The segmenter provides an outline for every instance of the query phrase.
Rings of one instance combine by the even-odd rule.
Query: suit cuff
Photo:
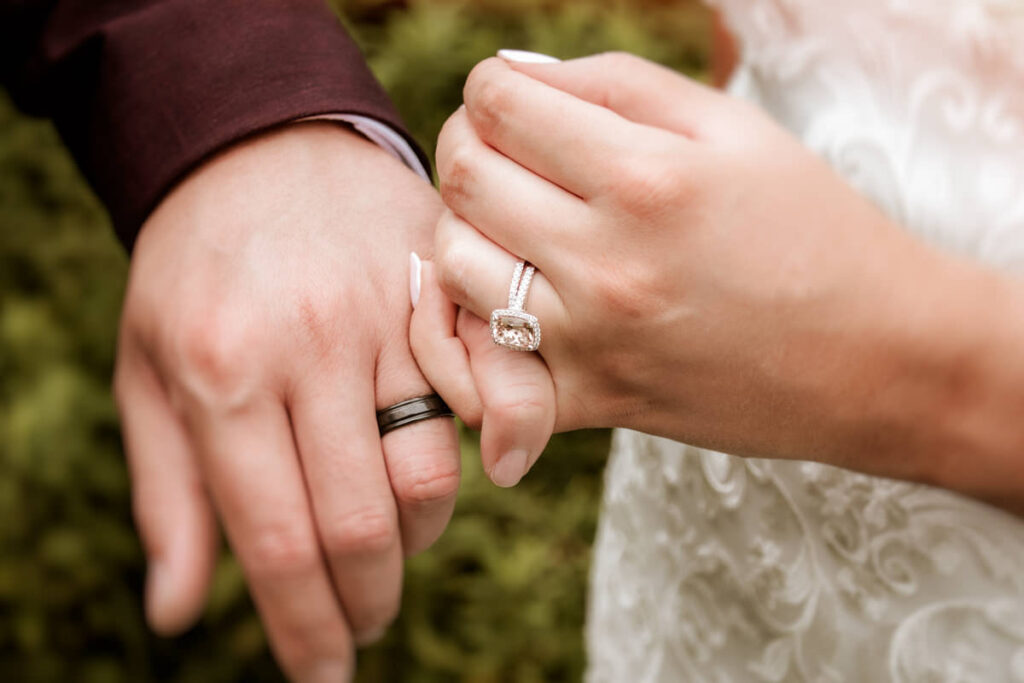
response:
[[[113,0],[101,5],[113,15],[101,21],[85,22],[82,15],[95,9],[90,3],[60,3],[50,17],[46,49],[64,68],[54,70],[47,89],[55,98],[50,107],[61,134],[95,190],[109,210],[118,235],[130,251],[143,221],[172,187],[217,152],[255,133],[311,116],[344,114],[382,122],[393,132],[403,130],[400,119],[357,48],[323,0]],[[411,137],[403,135],[407,146],[416,149]]]

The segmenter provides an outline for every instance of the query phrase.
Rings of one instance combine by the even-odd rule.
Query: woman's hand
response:
[[[952,359],[965,346],[938,340],[956,336],[948,312],[984,290],[988,301],[1010,301],[1006,286],[913,240],[841,180],[832,170],[756,109],[643,60],[613,53],[559,64],[510,64],[495,58],[477,65],[465,87],[465,105],[447,123],[437,146],[442,195],[450,210],[441,218],[435,242],[439,282],[451,300],[484,320],[504,303],[517,256],[540,270],[525,308],[539,318],[544,337],[539,353],[552,374],[554,399],[547,404],[559,431],[591,426],[624,426],[738,454],[818,459],[878,474],[935,481],[942,463],[915,457],[940,430],[915,428],[925,415],[946,415],[958,397]],[[520,366],[530,355],[492,349],[485,323],[463,319],[458,327],[482,401],[485,433],[488,427],[488,399],[523,386],[477,366],[476,355],[488,351]],[[418,308],[413,322],[414,350],[427,377],[439,388],[438,374],[458,372],[442,355],[429,353],[453,327],[415,319],[438,315],[439,305]],[[542,404],[545,389],[519,403]],[[495,416],[490,429],[511,433]],[[472,404],[468,391],[454,402]],[[492,463],[503,451],[483,454]]]

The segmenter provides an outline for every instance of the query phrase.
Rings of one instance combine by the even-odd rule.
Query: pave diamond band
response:
[[[538,349],[541,341],[541,332],[538,319],[524,310],[527,294],[535,272],[535,267],[521,260],[515,266],[509,292],[507,308],[494,310],[491,315],[490,326],[493,342],[500,346],[519,351],[534,351]]]
[[[508,309],[515,310],[524,310],[526,297],[535,272],[535,267],[521,260],[516,264],[510,286],[508,302]]]

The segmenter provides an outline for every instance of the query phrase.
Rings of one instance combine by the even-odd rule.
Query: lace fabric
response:
[[[688,681],[1024,682],[1024,520],[952,493],[806,462],[742,459],[636,433],[619,431],[607,469],[604,507],[595,547],[587,630],[590,683]],[[1024,273],[1024,0],[715,0],[742,45],[742,59],[730,91],[761,105],[903,226],[930,243],[1005,269]]]

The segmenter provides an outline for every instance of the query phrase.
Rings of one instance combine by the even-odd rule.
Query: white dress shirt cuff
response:
[[[312,116],[299,119],[299,121],[328,120],[346,122],[357,131],[371,141],[390,153],[425,180],[431,182],[429,171],[424,167],[419,158],[407,140],[390,126],[372,118],[356,114],[332,113]]]

